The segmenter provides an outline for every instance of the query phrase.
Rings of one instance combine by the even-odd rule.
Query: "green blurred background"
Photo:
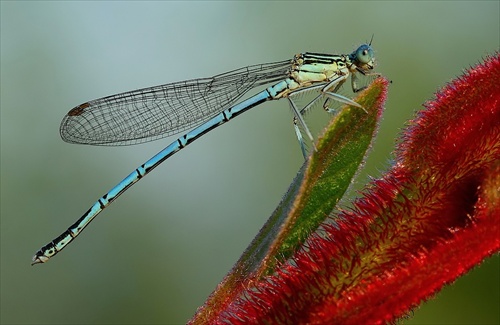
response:
[[[70,145],[59,139],[59,122],[68,110],[82,102],[128,90],[192,78],[205,77],[247,65],[286,59],[300,52],[348,53],[372,36],[378,64],[377,70],[392,80],[383,123],[360,183],[388,168],[397,133],[434,92],[500,46],[499,1],[443,2],[108,2],[1,2],[1,322],[5,324],[184,323],[195,312],[239,257],[271,213],[303,162],[291,124],[292,116],[285,102],[267,103],[211,133],[172,158],[116,201],[69,248],[45,265],[29,266],[33,253],[73,223],[99,197],[140,164],[168,144],[171,139],[130,147],[97,147]],[[418,309],[406,324],[499,323],[499,256],[490,259]],[[319,120],[328,121],[326,113],[318,112]],[[321,130],[314,124],[315,135]]]

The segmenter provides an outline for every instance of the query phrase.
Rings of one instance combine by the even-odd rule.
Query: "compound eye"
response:
[[[357,61],[363,64],[366,64],[370,62],[373,58],[373,51],[369,45],[363,45],[359,47],[356,52],[356,57]]]

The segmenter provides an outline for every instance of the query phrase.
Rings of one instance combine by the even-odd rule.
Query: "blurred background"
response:
[[[407,121],[440,87],[500,47],[500,6],[498,1],[384,2],[58,2],[1,2],[1,324],[40,324],[183,323],[190,318],[234,264],[276,206],[303,162],[292,126],[292,115],[285,100],[264,104],[207,135],[163,164],[104,211],[72,245],[45,265],[30,266],[32,254],[75,222],[95,200],[174,138],[128,147],[93,147],[66,144],[59,138],[59,123],[70,108],[89,100],[133,89],[201,77],[207,77],[247,65],[288,59],[298,52],[349,53],[374,35],[373,44],[378,64],[376,70],[392,80],[381,129],[366,166],[358,181],[360,185],[389,167],[396,137]],[[499,323],[499,256],[490,259],[414,311],[414,316],[405,324],[485,324]],[[317,111],[309,117],[316,135],[329,115]]]

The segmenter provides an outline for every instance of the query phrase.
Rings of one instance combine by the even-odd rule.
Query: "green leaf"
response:
[[[230,272],[191,321],[193,323],[206,323],[249,283],[273,272],[275,266],[290,257],[318,227],[328,216],[346,192],[357,172],[361,167],[375,135],[382,113],[389,81],[382,78],[378,78],[354,100],[368,112],[356,107],[347,106],[334,116],[316,144],[316,149],[304,164],[277,208]]]

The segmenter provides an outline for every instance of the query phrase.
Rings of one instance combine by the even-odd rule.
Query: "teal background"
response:
[[[247,65],[286,59],[300,52],[348,53],[372,36],[378,65],[376,70],[392,80],[383,121],[377,140],[359,181],[366,182],[368,175],[379,176],[389,165],[396,136],[408,120],[434,92],[482,58],[500,48],[499,1],[387,2],[82,2],[13,2],[1,1],[1,324],[24,324],[184,323],[199,307],[239,257],[276,206],[303,162],[291,124],[292,116],[285,101],[266,103],[202,138],[172,158],[117,200],[68,248],[45,265],[30,266],[31,256],[75,221],[101,195],[173,139],[168,139],[131,147],[94,147],[65,144],[58,135],[59,122],[68,110],[85,101],[128,90],[192,78],[205,77]],[[499,324],[499,256],[490,259],[416,310],[407,324]],[[310,119],[326,122],[329,117],[318,109]],[[314,134],[320,132],[320,123],[312,122]]]

